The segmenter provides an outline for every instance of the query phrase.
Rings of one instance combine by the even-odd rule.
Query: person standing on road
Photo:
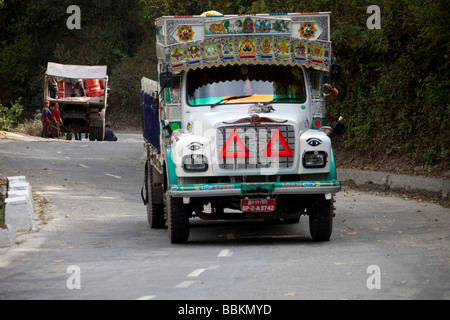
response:
[[[59,91],[58,89],[57,82],[58,84],[57,77],[55,76],[50,76],[49,74],[48,79],[48,86],[50,97],[54,99],[58,98]]]
[[[50,104],[49,100],[45,100],[44,105],[44,107],[42,111],[42,115],[41,120],[43,125],[42,136],[44,138],[48,138],[51,133],[51,113],[49,109]]]
[[[81,141],[82,139],[82,133],[74,133],[75,139],[76,140]]]
[[[59,138],[61,134],[61,127],[63,123],[62,121],[58,103],[57,102],[51,112],[52,125],[51,126],[52,137],[55,138]]]

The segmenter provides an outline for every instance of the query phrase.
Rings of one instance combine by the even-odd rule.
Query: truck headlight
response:
[[[205,156],[200,154],[190,154],[192,155],[187,155],[182,158],[182,163],[184,171],[189,172],[203,172],[208,170],[208,164]]]
[[[327,153],[324,151],[308,151],[304,153],[303,158],[303,166],[306,168],[323,168],[326,166],[327,160]]]

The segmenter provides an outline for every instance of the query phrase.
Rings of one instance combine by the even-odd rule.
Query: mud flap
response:
[[[148,204],[148,193],[147,186],[148,170],[148,166],[149,160],[148,158],[145,164],[145,167],[144,180],[143,184],[141,188],[141,197],[143,201],[143,204],[146,205]]]

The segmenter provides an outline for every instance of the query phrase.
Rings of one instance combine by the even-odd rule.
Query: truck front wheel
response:
[[[333,215],[334,217],[333,209],[332,200],[326,200],[324,195],[318,195],[313,197],[310,204],[307,209],[309,216],[309,221],[310,233],[314,241],[329,241],[332,231]]]
[[[146,176],[147,204],[147,219],[149,224],[152,229],[157,229],[165,227],[164,204],[156,200],[159,198],[162,200],[162,185],[154,185],[154,174],[160,174],[154,171],[156,171],[153,167],[150,162],[145,163],[147,167]]]
[[[182,198],[175,198],[170,196],[169,191],[166,191],[165,198],[166,196],[166,202],[168,226],[168,232],[169,238],[171,243],[184,243],[188,241],[189,235],[189,215],[188,206],[184,204]]]

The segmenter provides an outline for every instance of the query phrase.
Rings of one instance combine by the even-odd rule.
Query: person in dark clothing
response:
[[[48,86],[50,97],[54,99],[58,98],[59,91],[58,89],[57,82],[58,84],[57,77],[55,76],[48,75]]]
[[[110,125],[108,124],[105,125],[105,130],[104,141],[117,141],[117,138],[110,127]]]
[[[42,135],[43,138],[48,138],[51,134],[51,113],[49,107],[50,107],[50,103],[47,99],[44,103],[44,109],[43,107],[41,118],[43,126]]]

